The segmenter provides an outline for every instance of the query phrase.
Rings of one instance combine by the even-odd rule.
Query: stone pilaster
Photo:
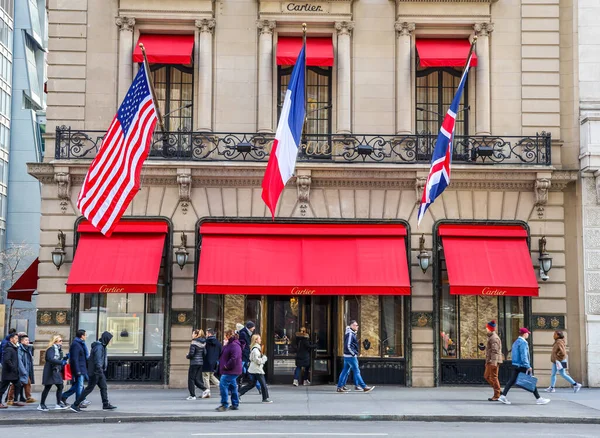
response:
[[[351,34],[354,27],[354,23],[350,21],[335,22],[335,28],[337,32],[337,67],[338,71],[337,84],[337,133],[346,134],[351,134]]]
[[[476,23],[473,27],[477,37],[476,50],[478,60],[478,64],[476,70],[476,124],[475,129],[476,135],[491,135],[491,117],[490,66],[490,47],[489,36],[494,28],[492,22]]]
[[[410,134],[412,130],[413,111],[412,98],[411,63],[412,36],[415,29],[415,24],[406,22],[395,22],[395,28],[397,37],[396,54],[396,134]]]
[[[124,98],[133,80],[133,32],[135,24],[135,18],[127,17],[117,17],[115,21],[120,30],[119,35],[119,51],[118,82],[118,101],[121,102]]]
[[[216,22],[214,18],[196,20],[195,24],[197,29],[198,53],[198,82],[197,119],[197,130],[202,131],[212,131],[213,87],[213,35]]]
[[[276,21],[266,20],[258,20],[257,25],[260,32],[259,38],[258,69],[258,132],[263,133],[268,133],[273,132],[273,64],[272,60],[273,54],[273,32],[276,25]]]

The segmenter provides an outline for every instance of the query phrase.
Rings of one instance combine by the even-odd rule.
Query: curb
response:
[[[476,416],[444,415],[440,416],[410,415],[370,415],[366,414],[346,415],[213,415],[196,416],[192,415],[169,416],[165,415],[96,416],[77,415],[73,413],[67,416],[60,415],[60,419],[69,418],[69,424],[105,424],[168,422],[196,423],[227,421],[375,421],[382,422],[386,421],[403,422],[438,422],[455,423],[459,422],[472,423],[527,423],[550,424],[600,424],[600,417],[542,417],[520,416]],[[47,425],[49,416],[43,415],[38,417],[28,418],[0,418],[0,425]]]

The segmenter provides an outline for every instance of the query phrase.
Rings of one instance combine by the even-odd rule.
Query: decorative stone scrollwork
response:
[[[129,17],[117,17],[115,21],[117,26],[119,27],[120,31],[130,31],[132,32],[136,22],[135,18]]]
[[[540,178],[536,179],[534,188],[536,197],[535,206],[537,210],[538,216],[541,220],[543,218],[545,213],[544,208],[547,203],[548,199],[548,192],[551,185],[550,179],[546,178]]]
[[[427,181],[427,177],[417,177],[415,183],[416,203],[417,205],[420,204],[422,198],[423,192],[425,186]]]
[[[71,179],[69,173],[59,172],[54,174],[54,179],[57,184],[58,190],[58,195],[62,212],[66,213],[70,198]]]
[[[296,184],[301,216],[306,216],[307,209],[310,202],[311,175],[298,175],[296,179]]]
[[[187,173],[181,173],[177,175],[177,182],[179,186],[179,201],[181,205],[183,214],[187,214],[188,208],[191,201],[191,193],[192,179],[191,174]]]
[[[344,35],[351,35],[355,25],[354,22],[350,21],[343,21],[339,22],[335,22],[335,28],[339,36]]]
[[[485,22],[481,23],[477,23],[473,25],[473,28],[477,36],[488,36],[493,32],[494,28],[494,24],[489,22]]]
[[[211,18],[212,19],[200,19],[195,21],[195,26],[199,29],[201,33],[207,32],[212,34],[216,25],[216,20]]]
[[[276,22],[272,20],[258,20],[257,23],[257,28],[260,30],[260,34],[272,34],[276,26]]]
[[[415,23],[402,22],[398,21],[396,22],[395,23],[395,28],[398,37],[403,36],[411,36],[415,30]]]

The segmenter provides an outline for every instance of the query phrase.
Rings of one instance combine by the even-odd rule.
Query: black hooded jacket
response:
[[[105,330],[102,334],[99,340],[92,343],[90,356],[88,360],[88,373],[90,376],[95,375],[102,375],[106,371],[108,363],[107,360],[107,352],[106,347],[113,337],[111,333]]]
[[[222,350],[222,346],[221,344],[214,335],[206,337],[205,355],[203,363],[203,372],[214,372]]]

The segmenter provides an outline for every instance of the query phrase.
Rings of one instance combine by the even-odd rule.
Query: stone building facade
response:
[[[481,382],[483,353],[476,346],[485,340],[485,322],[497,318],[507,357],[519,326],[531,327],[534,365],[541,384],[548,384],[553,329],[564,329],[570,346],[570,374],[587,383],[589,372],[586,327],[581,317],[585,304],[581,274],[581,198],[594,193],[594,183],[583,192],[578,181],[579,133],[576,86],[573,75],[576,54],[571,0],[336,0],[292,2],[280,0],[49,0],[48,128],[45,163],[29,165],[29,172],[42,182],[42,211],[38,309],[37,350],[56,332],[68,338],[80,325],[95,335],[108,327],[119,335],[111,357],[111,379],[183,386],[187,371],[186,351],[192,326],[227,328],[253,318],[268,341],[271,379],[291,383],[295,331],[308,324],[317,346],[312,379],[326,383],[335,380],[341,355],[341,338],[347,318],[359,319],[361,326],[361,366],[372,381],[420,386]],[[135,44],[147,35],[184,36],[192,43],[191,61],[177,66],[167,63],[150,66],[169,133],[157,133],[142,173],[141,187],[122,222],[162,224],[166,238],[156,294],[112,293],[65,293],[76,258],[90,232],[75,205],[83,179],[107,128],[139,65],[134,60]],[[291,234],[325,225],[341,230],[354,224],[361,233],[391,225],[402,228],[406,276],[411,295],[386,295],[375,292],[297,296],[272,293],[267,284],[263,294],[206,294],[205,275],[211,239],[237,233],[246,239],[254,226],[268,233],[286,223]],[[302,37],[301,23],[307,23],[308,59],[317,38],[324,46],[324,59],[309,61],[307,122],[296,172],[280,199],[274,224],[261,198],[261,182],[291,67],[280,59],[280,49]],[[528,257],[512,273],[499,253],[468,253],[461,272],[490,272],[489,290],[503,290],[506,281],[520,273],[537,283],[542,242],[554,263],[546,278],[528,294],[456,294],[449,243],[457,228],[483,239],[498,233],[498,241],[515,240]],[[466,58],[447,60],[448,47],[464,47],[476,35],[477,65],[471,70],[457,123],[451,185],[417,225],[417,210],[441,118],[451,100]],[[221,266],[233,275],[246,269],[242,254],[233,251]],[[66,258],[58,270],[51,260],[59,232],[64,233]],[[190,257],[180,270],[175,251],[184,247]],[[433,266],[424,271],[419,264],[424,253],[430,254]],[[430,60],[419,42],[435,42]],[[140,269],[135,258],[130,260],[132,272]],[[98,254],[99,265],[112,262]],[[305,268],[329,272],[320,265]]]

